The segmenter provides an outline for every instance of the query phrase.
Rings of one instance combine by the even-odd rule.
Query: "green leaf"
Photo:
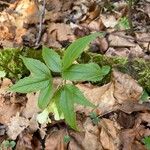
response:
[[[15,147],[16,143],[15,141],[10,141],[10,147],[13,148]]]
[[[76,117],[75,111],[74,109],[74,105],[75,103],[80,104],[86,106],[95,107],[94,105],[87,100],[79,89],[73,85],[69,84],[67,84],[64,86],[64,90],[63,88],[60,99],[59,106],[64,115],[64,117],[66,121],[73,129],[77,130]]]
[[[30,70],[31,73],[41,75],[45,74],[46,75],[51,76],[50,70],[48,68],[45,64],[38,60],[30,58],[25,58],[27,57],[20,56],[28,70]]]
[[[41,76],[39,77],[26,77],[20,80],[14,85],[10,87],[10,90],[14,92],[27,93],[38,91],[42,89],[47,87],[49,85],[50,79],[45,78],[45,76]]]
[[[63,66],[63,70],[65,70],[75,61],[85,49],[90,42],[91,42],[99,36],[103,36],[103,33],[99,33],[97,32],[95,33],[94,33],[90,35],[83,37],[79,39],[78,39],[69,46],[66,50],[64,54],[62,62]]]
[[[61,72],[61,61],[60,57],[54,50],[44,47],[43,48],[42,55],[44,60],[46,64],[52,71],[57,72]]]
[[[71,137],[67,135],[64,136],[64,141],[66,144],[70,142],[71,141]]]
[[[110,69],[110,66],[103,66],[102,65],[101,72],[103,76],[107,75],[110,71],[111,67]]]
[[[42,89],[41,89],[38,99],[38,104],[39,108],[44,109],[46,108],[50,101],[53,95],[53,91],[52,82],[53,81],[49,82],[49,84],[46,88]]]
[[[93,108],[97,107],[94,105],[86,99],[83,93],[75,86],[71,84],[67,84],[66,87],[71,94],[72,92],[74,104],[75,103],[85,106],[88,106]]]
[[[117,24],[116,27],[120,29],[126,29],[124,30],[130,29],[129,21],[127,17],[123,17],[119,19]]]
[[[9,141],[8,140],[4,140],[2,143],[2,144],[5,148],[9,148]]]
[[[76,114],[74,110],[74,104],[73,97],[73,93],[68,90],[68,87],[67,89],[65,85],[64,88],[62,91],[60,99],[60,103],[59,103],[61,111],[63,112],[66,123],[68,123],[73,129],[77,130],[76,118]]]
[[[98,123],[100,120],[100,119],[95,112],[91,112],[90,115],[90,117],[94,125],[98,125]]]
[[[62,90],[62,88],[59,88],[55,93],[53,97],[51,102],[54,103],[55,103],[55,104],[57,108],[58,113],[61,119],[61,116],[63,116],[62,112],[59,106],[60,99]],[[51,107],[51,106],[50,105],[50,107]],[[48,109],[49,109],[49,108],[48,107]],[[54,113],[54,115],[55,115],[55,114]]]
[[[78,81],[100,81],[106,73],[108,73],[109,68],[108,70],[108,68],[104,69],[104,68],[102,69],[99,67],[100,66],[94,63],[90,63],[88,64],[77,64],[73,65],[69,68],[67,70],[63,71],[63,77],[65,80]]]
[[[142,140],[148,150],[150,150],[150,137],[146,136],[148,137],[144,137],[144,139]]]

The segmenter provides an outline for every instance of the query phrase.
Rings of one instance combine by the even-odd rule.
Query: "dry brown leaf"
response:
[[[135,124],[133,128],[131,129],[122,130],[119,136],[120,136],[121,143],[122,147],[123,150],[130,150],[134,149],[141,150],[146,150],[146,148],[138,141],[140,141],[146,136],[150,136],[150,130],[147,128],[150,126],[149,122],[150,124],[150,114],[148,113],[139,113],[138,116],[136,116],[137,119],[135,120]],[[146,125],[142,124],[144,123],[148,125]]]
[[[36,4],[35,0],[20,0],[17,4],[14,11],[16,14],[13,15],[16,17],[17,17],[15,21],[17,21],[16,24],[16,26],[21,28],[23,27],[23,23],[31,24],[36,23],[39,21],[39,17],[40,13],[39,12],[37,2]],[[18,14],[20,15],[17,15]]]
[[[104,118],[100,121],[99,126],[101,127],[100,138],[100,142],[101,142],[104,149],[111,150],[117,150],[119,149],[120,141],[118,136],[119,134],[119,129],[120,129],[119,125],[118,125],[114,122],[108,119],[104,119]]]
[[[130,76],[117,71],[113,71],[113,75],[112,82],[108,84],[101,87],[91,86],[80,84],[75,85],[84,93],[85,97],[87,97],[88,100],[97,106],[96,112],[100,115],[113,111],[117,109],[118,109],[118,105],[130,102],[137,102],[138,104],[138,100],[139,100],[143,90],[134,79]],[[76,111],[83,112],[87,115],[93,110],[90,108],[85,107],[81,106],[77,106],[76,109]]]
[[[28,132],[25,130],[19,135],[17,144],[16,145],[16,150],[21,150],[19,149],[24,150],[28,150],[26,149],[31,150],[32,150],[31,140],[32,140],[33,135]]]
[[[150,113],[146,113],[148,112],[144,113],[140,113],[139,117],[140,119],[141,120],[148,123],[150,126]]]
[[[81,123],[83,127],[83,129],[81,129],[85,132],[80,131],[78,134],[78,132],[74,132],[70,131],[69,134],[71,138],[71,141],[69,143],[69,149],[72,150],[84,150],[82,149],[87,150],[103,150],[103,149],[99,140],[99,134],[100,132],[98,126],[94,126],[90,118],[88,118],[84,121],[86,122]]]
[[[106,28],[113,28],[117,25],[117,21],[115,17],[113,16],[115,15],[108,15],[102,14],[100,15],[102,22]]]
[[[19,116],[19,113],[17,113],[16,116],[15,116],[11,118],[9,123],[8,124],[8,129],[7,134],[9,137],[10,138],[14,140],[15,140],[20,133],[29,126],[29,120],[23,117]]]
[[[54,34],[54,32],[56,32],[53,38],[56,38],[56,40],[60,41],[71,40],[69,39],[73,40],[72,37],[73,39],[73,34],[71,29],[70,26],[62,23],[50,23],[48,26],[48,33],[50,34]]]
[[[47,0],[46,5],[45,20],[49,20],[53,22],[54,22],[60,18],[62,17],[62,12],[61,11],[62,5],[62,1],[58,0],[53,1],[55,0]]]
[[[137,141],[138,139],[141,140],[143,136],[143,134],[141,134],[141,130],[143,133],[143,131],[147,131],[141,126],[140,126],[136,128],[123,130],[120,134],[120,139],[122,147],[122,150],[133,150],[133,149],[135,146],[137,150],[146,150],[146,148],[140,143],[138,143],[138,147],[134,144],[139,141]],[[142,147],[143,149],[140,148]]]
[[[88,28],[90,28],[90,30],[99,31],[100,31],[100,21],[99,20],[95,21],[96,20],[92,21],[88,24]]]
[[[0,37],[1,40],[0,41],[1,44],[7,47],[7,45],[2,41],[7,41],[7,39],[10,43],[10,40],[14,43],[13,39],[15,39],[15,41],[18,45],[19,44],[22,42],[22,36],[25,35],[26,31],[25,27],[24,29],[24,24],[29,24],[38,23],[39,19],[39,12],[38,7],[35,1],[33,0],[21,0],[17,2],[13,5],[13,8],[12,5],[11,5],[8,11],[9,11],[9,13],[6,11],[2,11],[4,12],[0,13],[0,33],[2,33],[1,36],[3,36],[2,38]]]
[[[106,38],[101,38],[100,41],[100,48],[102,52],[102,53],[106,52],[109,46],[108,42]]]
[[[56,48],[60,48],[62,47],[60,43],[58,42],[63,41],[74,41],[75,39],[75,37],[72,31],[70,26],[66,24],[62,23],[49,23],[47,31],[47,37],[45,37],[45,40],[48,46]]]
[[[148,51],[149,53],[150,49],[150,45],[149,47],[150,39],[150,33],[141,32],[137,32],[136,34],[135,32],[136,39],[140,41],[138,41],[139,45],[140,45],[146,50],[144,51]]]
[[[21,107],[17,104],[15,104],[8,102],[6,103],[5,99],[2,97],[0,97],[0,123],[5,124],[7,124],[10,120],[11,117],[16,115],[16,113],[20,111]]]
[[[92,6],[96,8],[93,8],[93,11],[89,11],[89,12],[88,16],[87,21],[93,20],[99,16],[100,14],[101,8],[97,5],[92,4],[94,5]],[[86,13],[86,12],[85,11],[85,13]]]
[[[113,75],[114,89],[115,87],[114,93],[114,97],[117,99],[118,103],[125,103],[127,101],[138,102],[143,91],[143,89],[132,77],[127,74],[123,74],[123,73],[117,71],[113,71]]]
[[[39,93],[33,94],[35,93],[29,93],[31,94],[27,94],[27,102],[25,107],[22,112],[22,114],[24,117],[29,119],[30,118],[31,118],[39,112],[40,110],[37,105]]]
[[[144,52],[142,48],[137,44],[133,47],[130,47],[130,53],[131,53],[133,57],[143,57],[144,56]]]
[[[108,47],[110,48],[106,51],[105,55],[106,53],[106,56],[111,56],[109,57],[114,56],[127,57],[129,56],[130,52],[131,51],[127,48],[116,48]]]
[[[108,41],[110,42],[110,46],[115,47],[134,47],[135,46],[134,39],[130,36],[125,35],[125,33],[123,32],[118,32],[114,34],[110,34],[108,37]]]
[[[77,87],[84,93],[85,97],[87,97],[88,100],[97,106],[98,104],[97,112],[98,114],[102,114],[107,112],[108,111],[112,110],[113,107],[115,103],[115,100],[113,96],[113,92],[114,88],[112,83],[110,83],[101,87],[94,87],[81,84],[77,84]],[[83,112],[87,115],[92,111],[92,109],[87,107],[79,106],[77,106],[76,109],[76,111]]]
[[[19,135],[18,139],[17,144],[15,149],[17,150],[21,150],[19,149],[24,150],[40,150],[42,149],[42,145],[40,141],[36,136],[29,132],[29,130],[25,130]]]
[[[140,104],[136,102],[130,102],[126,103],[122,104],[124,105],[119,106],[119,108],[118,109],[128,114],[131,114],[132,112],[145,111],[147,110],[150,111],[150,103],[146,103]]]
[[[134,126],[135,122],[135,118],[136,116],[132,114],[127,114],[121,111],[120,111],[116,114],[118,115],[117,118],[117,123],[119,123],[119,125],[126,129],[131,128]]]
[[[11,93],[6,91],[8,88],[12,83],[10,79],[5,78],[5,80],[4,78],[2,82],[1,80],[0,95],[0,123],[7,125],[7,124],[10,120],[11,117],[17,115],[15,114],[21,110],[21,106],[19,104],[15,103],[16,98],[15,95],[16,94],[11,94]]]
[[[67,135],[65,130],[55,130],[57,131],[53,130],[55,131],[50,131],[52,132],[48,134],[46,139],[45,142],[45,150],[65,150],[66,146],[64,142],[64,136]]]

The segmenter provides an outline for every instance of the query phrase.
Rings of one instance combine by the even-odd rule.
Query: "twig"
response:
[[[44,0],[43,1],[43,6],[40,18],[39,31],[36,41],[35,46],[38,47],[39,46],[40,38],[41,40],[42,30],[42,25],[44,20],[45,10],[46,1]]]

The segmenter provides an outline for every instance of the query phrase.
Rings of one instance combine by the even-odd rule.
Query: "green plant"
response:
[[[21,49],[9,48],[11,49],[0,49],[0,77],[4,77],[5,76],[9,78],[13,78],[14,80],[14,78],[18,80],[19,79],[26,74],[29,74],[28,70],[25,67],[22,61],[19,56],[21,55],[34,58],[39,59],[41,58],[41,51],[36,51],[32,49],[27,48]]]
[[[0,146],[0,150],[2,150],[10,148],[14,148],[16,144],[15,141],[4,140],[1,144]]]
[[[116,27],[120,29],[121,29],[125,30],[123,29],[127,30],[130,29],[129,21],[127,17],[123,17],[119,19],[117,24]]]
[[[39,107],[44,110],[39,117],[40,122],[45,122],[48,118],[48,113],[53,112],[56,119],[61,119],[64,117],[65,120],[72,128],[77,130],[76,117],[74,109],[74,104],[78,104],[95,108],[95,106],[86,99],[81,91],[72,83],[67,83],[66,80],[75,81],[91,81],[95,82],[103,79],[104,76],[108,74],[110,70],[110,66],[105,66],[101,67],[95,63],[83,64],[75,64],[74,62],[80,55],[84,50],[89,43],[98,37],[104,35],[101,33],[94,33],[84,37],[77,40],[73,43],[66,49],[62,58],[53,50],[45,47],[43,48],[42,55],[46,65],[40,61],[35,59],[27,58],[21,56],[22,59],[25,65],[30,71],[31,75],[20,80],[14,85],[10,89],[11,91],[23,93],[27,93],[31,92],[40,91],[38,102]],[[60,74],[62,78],[62,82],[57,89],[53,90],[53,85],[51,71],[56,72]]]
[[[67,135],[64,136],[64,141],[66,144],[70,142],[71,141],[71,137]]]
[[[145,136],[142,140],[142,141],[148,150],[150,150],[150,137],[148,135],[146,138]]]
[[[94,125],[98,125],[98,123],[100,120],[99,116],[96,116],[98,115],[94,112],[91,112],[90,115],[90,117]]]

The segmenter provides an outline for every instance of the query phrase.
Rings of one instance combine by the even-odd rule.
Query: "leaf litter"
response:
[[[143,88],[138,83],[138,82],[129,75],[121,72],[117,70],[113,70],[111,74],[111,78],[110,82],[104,85],[100,86],[89,83],[79,83],[75,85],[82,91],[89,101],[96,105],[98,107],[94,110],[80,106],[76,106],[77,120],[80,132],[76,132],[67,127],[63,120],[56,121],[51,114],[49,116],[51,120],[51,123],[41,125],[37,122],[36,117],[41,111],[37,106],[37,101],[38,93],[34,93],[23,95],[15,94],[7,91],[7,88],[12,84],[11,80],[4,78],[1,80],[0,95],[0,134],[6,139],[6,135],[11,139],[16,140],[16,145],[15,149],[42,149],[43,147],[48,150],[59,149],[67,149],[74,150],[78,149],[93,150],[102,150],[106,149],[111,150],[115,150],[124,149],[122,150],[138,149],[142,150],[146,149],[142,141],[143,137],[150,136],[150,120],[149,116],[150,106],[149,102],[140,103],[141,96],[143,92]],[[42,30],[41,44],[58,49],[66,47],[77,38],[84,36],[94,31],[106,31],[108,35],[102,39],[94,41],[92,45],[97,53],[103,54],[110,57],[119,56],[128,58],[132,57],[141,58],[149,60],[150,49],[149,42],[150,44],[149,25],[149,2],[143,0],[132,6],[135,8],[133,12],[132,18],[135,29],[134,35],[130,35],[123,29],[118,30],[117,25],[120,18],[128,15],[128,4],[124,1],[114,2],[109,0],[109,6],[107,2],[93,0],[89,1],[82,0],[78,1],[59,1],[47,0],[46,3],[44,23]],[[33,0],[17,0],[13,3],[10,3],[4,10],[0,12],[0,46],[4,48],[25,46],[34,47],[39,29],[39,17],[41,12],[42,2],[38,3]],[[90,113],[94,111],[100,121],[95,125],[90,118]],[[55,78],[56,87],[61,81],[57,78]],[[69,137],[67,142],[64,141],[65,137]]]

